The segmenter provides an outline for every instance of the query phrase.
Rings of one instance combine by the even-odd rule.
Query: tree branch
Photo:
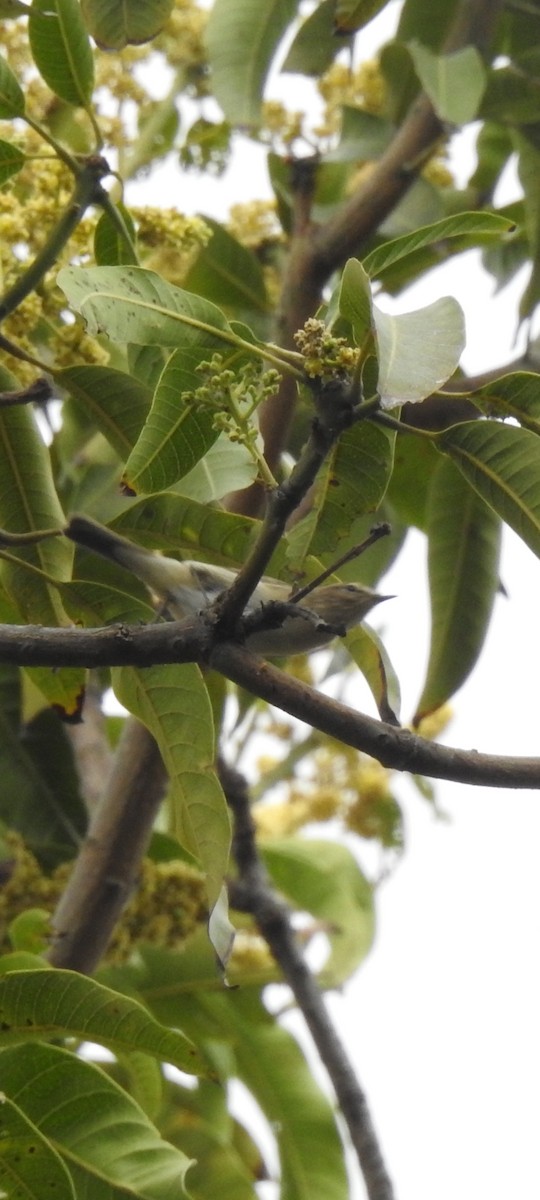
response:
[[[230,890],[231,903],[240,911],[251,913],[294,995],[299,1009],[303,1015],[321,1059],[327,1069],[352,1141],[365,1182],[369,1200],[391,1200],[394,1194],[378,1142],[365,1095],[326,1009],[322,995],[312,974],[304,961],[292,928],[288,907],[275,894],[270,879],[258,854],[246,783],[241,775],[224,763],[220,761],[220,778],[234,818],[233,854],[239,870],[239,880],[233,883]]]
[[[195,661],[211,667],[260,698],[311,726],[375,758],[385,767],[458,782],[496,787],[535,788],[540,787],[540,758],[493,755],[452,748],[432,743],[409,731],[361,714],[309,687],[239,645],[224,642],[214,645],[212,625],[203,619],[139,627],[127,626],[87,630],[58,628],[0,626],[0,662],[24,666],[107,666],[128,665],[140,667]]]
[[[48,958],[52,965],[87,973],[94,971],[106,949],[115,926],[136,885],[139,865],[148,844],[157,812],[165,791],[166,773],[156,743],[146,728],[131,718],[126,725],[115,756],[112,771],[67,885],[53,918],[54,942]]]

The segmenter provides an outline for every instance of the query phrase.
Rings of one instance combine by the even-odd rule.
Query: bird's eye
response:
[[[350,585],[345,585],[345,590],[346,590],[351,593],[357,593],[358,589],[356,585],[352,584]]]

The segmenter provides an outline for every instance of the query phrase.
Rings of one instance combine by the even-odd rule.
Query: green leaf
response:
[[[453,373],[457,366],[465,343],[464,317],[460,305],[451,297],[444,297],[422,309],[392,317],[373,304],[373,314],[378,348],[379,368],[378,388],[383,407],[394,407],[397,403],[418,402],[439,389]]]
[[[0,0],[0,17],[5,18],[15,18],[22,15],[27,15],[28,7],[26,3],[22,3],[21,0]]]
[[[139,436],[149,412],[152,400],[152,390],[135,377],[111,367],[91,364],[64,368],[55,373],[55,381],[71,394],[75,409],[89,422],[93,422],[123,461],[128,457]]]
[[[427,506],[428,559],[432,620],[430,652],[426,678],[414,720],[415,724],[449,699],[468,677],[477,661],[485,638],[499,581],[501,521],[467,483],[449,460],[442,460],[433,476]]]
[[[25,155],[14,145],[4,140],[0,140],[0,185],[2,185],[10,178],[21,170],[25,163]]]
[[[530,431],[489,421],[474,421],[456,425],[434,436],[434,444],[451,458],[470,484],[489,505],[522,539],[536,555],[540,557],[540,461],[538,437]]]
[[[267,314],[271,311],[262,268],[255,254],[233,237],[222,224],[204,215],[204,222],[213,232],[209,241],[200,251],[184,280],[186,290],[207,297],[231,315],[246,319],[253,314]]]
[[[457,125],[465,124],[475,119],[486,85],[487,77],[482,57],[474,46],[469,45],[453,53],[444,55],[436,55],[426,46],[414,41],[408,45],[416,71],[424,89],[431,100],[435,111],[441,120]]]
[[[372,299],[369,277],[363,265],[356,259],[349,259],[344,266],[338,294],[338,309],[340,314],[351,324],[357,345],[362,347],[373,326]]]
[[[149,41],[158,34],[169,17],[173,4],[173,0],[81,0],[83,16],[91,35],[101,48],[107,50],[120,50],[128,44],[140,44]]]
[[[515,226],[511,220],[493,213],[482,213],[466,212],[446,218],[385,243],[367,255],[363,262],[364,269],[372,280],[377,278],[393,264],[413,254],[419,249],[454,238],[474,238],[479,240],[485,236],[500,236],[512,232]]]
[[[123,476],[123,485],[132,494],[149,493],[164,490],[175,483],[194,468],[217,439],[219,433],[214,427],[214,414],[212,410],[184,399],[184,394],[201,386],[202,380],[196,369],[201,362],[209,359],[213,352],[220,348],[218,340],[206,337],[197,345],[182,348],[171,355],[158,381],[151,409],[137,442],[126,464]]]
[[[0,55],[0,119],[10,119],[17,116],[23,116],[25,109],[25,102],[24,95],[16,78],[4,58]]]
[[[91,334],[105,333],[112,341],[133,343],[145,346],[181,346],[218,337],[237,346],[238,338],[234,337],[227,321],[220,309],[208,301],[169,284],[154,272],[136,267],[97,267],[93,268],[64,268],[59,272],[57,281],[72,305],[84,318]]]
[[[537,373],[520,371],[512,373],[495,380],[470,394],[470,398],[474,401],[485,415],[506,418],[514,418],[523,426],[538,434],[540,433],[540,378]]]
[[[106,1046],[113,1052],[138,1050],[173,1064],[189,1074],[208,1075],[208,1070],[193,1044],[180,1032],[158,1024],[138,1001],[124,996],[76,972],[50,969],[46,974],[42,971],[17,971],[0,978],[0,1046],[38,1037],[44,1039],[62,1035],[90,1041]]]
[[[128,1195],[141,1200],[179,1200],[187,1194],[184,1188],[184,1178],[189,1162],[185,1155],[163,1140],[139,1107],[99,1068],[56,1046],[33,1043],[4,1049],[0,1054],[0,1066],[4,1091],[62,1158],[72,1178],[77,1200],[127,1200]]]
[[[181,552],[186,556],[207,558],[214,563],[233,567],[243,562],[259,529],[259,523],[251,519],[210,507],[171,493],[162,493],[134,503],[111,523],[111,527],[126,536],[145,545],[170,553]]]
[[[405,0],[400,13],[397,36],[400,42],[407,42],[414,39],[421,40],[424,45],[428,45],[435,49],[442,45],[446,34],[452,25],[456,12],[460,4],[460,0],[430,0],[429,7],[429,21],[426,21],[425,0]]]
[[[219,993],[201,963],[199,979],[194,975],[198,965],[192,962],[191,987],[184,956],[163,954],[144,947],[142,952],[143,966],[121,976],[115,970],[106,972],[115,987],[122,987],[121,978],[127,978],[130,988],[136,987],[146,1003],[162,1022],[173,1022],[181,1003],[184,1027],[197,1045],[202,1042],[221,1064],[226,1063],[224,1074],[239,1077],[254,1096],[275,1133],[281,1165],[281,1196],[290,1198],[304,1197],[310,1200],[346,1200],[349,1195],[341,1143],[332,1106],[315,1081],[299,1047],[290,1034],[267,1013],[259,999],[258,990],[247,986]]]
[[[319,556],[331,550],[334,558],[339,553],[342,540],[349,537],[353,520],[377,509],[384,496],[391,475],[395,437],[373,423],[361,422],[345,432],[336,444],[328,459],[326,469],[321,472],[316,484],[313,506],[318,515],[316,527],[313,531],[309,544],[304,547],[304,554],[309,553]]]
[[[201,504],[209,504],[222,498],[233,491],[239,491],[250,486],[257,477],[257,468],[246,446],[232,442],[223,433],[206,453],[204,457],[188,474],[183,477],[179,488],[183,496],[191,498]]]
[[[395,131],[394,125],[385,118],[345,104],[342,108],[342,121],[341,134],[338,146],[323,157],[326,162],[357,162],[362,159],[369,160],[377,159],[382,155]]]
[[[229,122],[238,125],[257,125],[260,119],[261,102],[265,83],[275,52],[297,8],[297,0],[267,0],[263,5],[252,0],[215,0],[207,28],[207,44],[215,96]]]
[[[194,663],[180,666],[147,668],[143,672],[132,668],[114,669],[113,674],[113,687],[120,702],[147,727],[156,739],[170,780],[172,792],[172,832],[186,849],[195,855],[206,874],[206,883],[210,906],[214,905],[220,894],[228,861],[230,838],[230,826],[227,805],[213,768],[214,760],[214,730],[211,706],[200,670]]]
[[[40,436],[32,413],[28,407],[3,408],[0,414],[0,526],[15,533],[63,527],[65,522],[61,506],[54,486],[49,453]],[[32,570],[34,566],[54,578],[65,580],[71,575],[72,549],[63,537],[45,539],[34,545],[15,547],[12,552],[18,563],[0,559],[0,572],[4,587],[23,618],[29,623],[47,625],[68,625],[69,621],[55,588]],[[65,668],[55,671],[45,668],[34,668],[30,673],[47,700],[73,718],[79,712],[85,675],[81,669]]]
[[[137,260],[133,250],[126,238],[121,235],[117,225],[107,211],[103,211],[96,226],[94,234],[94,254],[96,262],[99,266],[136,264]],[[136,240],[136,232],[134,222],[128,209],[122,204],[117,204],[117,209],[134,244]]]
[[[0,710],[0,770],[4,786],[0,795],[0,816],[8,825],[21,833],[29,847],[40,860],[52,865],[74,854],[80,842],[80,838],[84,830],[84,821],[79,821],[77,813],[68,811],[40,770],[21,737],[20,731],[6,718],[4,712]]]
[[[348,633],[345,644],[354,661],[365,677],[377,706],[381,720],[394,724],[398,724],[401,702],[399,682],[391,662],[383,644],[371,628],[363,624]]]
[[[303,22],[291,45],[284,63],[281,68],[282,72],[298,73],[310,76],[318,77],[326,71],[343,47],[343,41],[335,38],[335,20],[336,0],[322,0],[315,9]]]
[[[373,942],[375,922],[372,889],[349,850],[344,846],[327,840],[289,837],[285,840],[272,840],[261,844],[261,854],[276,886],[298,909],[307,911],[327,924],[331,953],[322,970],[324,986],[339,987],[349,978],[366,956]]]
[[[28,1119],[20,1108],[2,1092],[0,1098],[0,1188],[2,1195],[14,1198],[24,1196],[26,1200],[43,1200],[44,1195],[54,1195],[55,1200],[76,1200],[76,1194],[70,1176],[59,1155],[51,1143],[42,1136],[37,1126]]]
[[[339,34],[354,33],[366,26],[375,16],[387,6],[390,0],[337,0],[335,8],[335,29]]]
[[[53,92],[63,100],[73,105],[88,106],[91,99],[94,81],[94,71],[93,54],[77,0],[32,0],[29,21],[29,38],[34,60],[41,75]]]

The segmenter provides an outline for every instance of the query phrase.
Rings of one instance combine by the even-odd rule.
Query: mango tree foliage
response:
[[[517,319],[532,318],[540,295],[538,6],[478,0],[309,0],[221,0],[199,7],[196,0],[0,0],[0,614],[13,648],[0,655],[1,867],[0,1026],[0,1190],[7,1195],[163,1199],[173,1196],[255,1198],[260,1181],[272,1178],[281,1200],[343,1200],[350,1194],[340,1116],[297,1043],[267,1006],[267,985],[290,985],[330,1074],[370,1199],[391,1200],[392,1186],[355,1089],[335,1067],[340,1041],[325,1023],[319,992],[346,984],[372,947],[377,881],[359,866],[368,841],[395,860],[405,847],[398,788],[384,756],[402,718],[423,732],[471,673],[484,644],[497,588],[501,528],[508,524],[537,556],[540,549],[540,388],[536,352],[476,379],[459,367],[466,340],[463,312],[450,294],[412,308],[405,289],[472,248],[499,288],[530,264]],[[325,657],[280,660],[285,677],[256,662],[245,690],[235,668],[208,669],[218,640],[242,642],[241,611],[213,607],[207,586],[164,662],[121,656],[167,614],[129,571],[63,535],[73,513],[82,513],[147,550],[230,570],[273,575],[294,591],[335,566],[332,580],[380,588],[412,525],[425,535],[432,606],[431,648],[414,715],[400,713],[400,687],[376,620],[335,641]],[[381,762],[359,748],[343,723],[341,738],[327,734],[287,719],[279,681],[296,675],[300,699],[326,683],[339,694],[361,673],[377,705]],[[212,193],[238,149],[253,164],[248,187],[219,218],[182,212],[183,174],[193,172]],[[240,1078],[274,1131],[279,1169],[266,1160],[257,1129],[230,1115],[227,1087]],[[72,637],[73,660],[32,661],[26,643],[42,628]],[[467,178],[457,181],[446,160],[455,133],[473,124],[476,154]],[[522,191],[512,205],[499,206],[496,185],[515,158]],[[386,39],[370,62],[363,61],[362,33],[378,17]],[[160,205],[145,204],[142,182],[160,168]],[[302,956],[316,934],[325,946],[312,975]],[[265,156],[273,200],[258,199],[260,155]],[[110,658],[94,656],[92,630],[109,636]],[[107,1049],[107,1061],[77,1052],[82,1042]],[[344,633],[339,612],[324,613],[332,635]],[[83,634],[90,636],[83,666],[73,656]],[[102,704],[112,686],[124,716]],[[300,622],[315,620],[307,593]],[[411,765],[424,796],[430,788]]]

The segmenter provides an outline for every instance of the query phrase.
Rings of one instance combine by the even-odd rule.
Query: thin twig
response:
[[[231,900],[236,908],[251,913],[293,993],[310,1031],[317,1050],[330,1076],[364,1179],[369,1200],[392,1200],[394,1192],[383,1158],[371,1117],[366,1097],[328,1014],[321,992],[301,953],[291,925],[289,910],[284,902],[276,896],[269,877],[258,854],[246,783],[242,775],[221,761],[220,777],[234,820],[233,852],[239,872],[239,880],[233,885]]]

